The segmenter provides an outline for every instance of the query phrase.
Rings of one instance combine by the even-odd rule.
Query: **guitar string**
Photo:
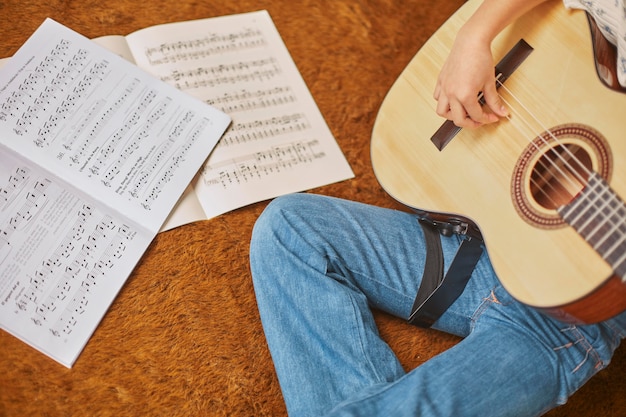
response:
[[[610,198],[600,201],[600,206],[598,206],[596,200],[603,197],[599,192],[595,199],[585,193],[581,193],[581,198],[595,208],[597,212],[603,212],[606,208],[610,208],[610,213],[605,213],[604,222],[599,222],[594,229],[589,232],[587,236],[592,236],[607,224],[611,230],[604,232],[603,238],[598,241],[593,245],[596,249],[617,232],[621,237],[615,240],[612,246],[605,253],[610,253],[619,248],[622,241],[626,238],[626,234],[623,230],[624,226],[624,222],[614,218],[622,206],[618,197],[612,193]],[[571,151],[561,140],[557,138],[551,130],[545,127],[537,117],[524,105],[522,101],[505,86],[501,83],[499,83],[521,107],[524,111],[528,113],[531,117],[549,137],[557,143],[557,146],[548,148],[548,151],[553,153],[569,169],[571,174],[577,178],[582,186],[586,186],[586,180],[573,168],[568,159],[565,159],[562,154],[556,151],[555,147],[561,147],[566,155],[567,153],[573,162],[578,164],[582,171],[587,175],[591,175],[591,171]],[[524,118],[519,111],[500,95],[502,99],[510,108],[512,113],[519,115],[519,119],[533,132],[532,124]],[[548,158],[548,161],[552,163],[557,171],[558,171],[575,186],[571,176],[566,175],[558,165]],[[544,145],[548,146],[548,140],[541,134],[535,134]],[[590,216],[588,220],[583,224],[581,228],[585,227],[593,221],[594,217]],[[622,263],[626,255],[625,253],[614,265],[618,265]],[[528,141],[539,151],[539,146],[531,139]],[[524,134],[516,121],[512,124],[517,128],[520,133]],[[618,202],[611,210],[610,203],[613,202]],[[512,122],[512,118],[508,114],[507,119]],[[543,190],[541,191],[551,200],[552,200]]]
[[[538,178],[537,181],[533,175],[530,176],[530,183],[535,186],[539,193],[551,203],[555,207],[562,205],[551,196],[559,194],[556,187],[550,177],[546,176],[544,173],[548,174],[550,171],[550,167],[546,165],[543,158],[540,157],[537,161],[537,164],[544,170],[534,170],[534,172]],[[530,123],[525,119],[521,115],[507,100],[502,97],[502,100],[508,105],[512,113],[520,116],[518,117],[511,117],[511,115],[505,116],[508,120],[517,130],[523,137],[532,136],[536,136],[536,132],[530,127]],[[539,146],[534,144],[535,149],[539,150]],[[523,128],[525,126],[529,133],[525,132]],[[522,119],[522,124],[517,121]]]
[[[546,175],[551,171],[545,163],[543,158],[539,158],[536,164],[543,168],[543,170],[533,170],[536,176],[530,175],[530,183],[535,186],[539,193],[555,207],[556,207],[562,204],[553,198],[553,195],[557,195],[558,191],[553,181],[551,181],[551,177]],[[521,124],[517,122],[517,118],[513,118],[509,115],[506,117],[513,126],[524,136],[524,133]],[[529,126],[525,123],[527,128]]]
[[[542,162],[544,158],[539,158],[539,163],[546,171],[551,167],[555,169],[574,188],[578,186],[574,179],[578,180],[579,184],[585,184],[587,181],[572,164],[576,164],[581,171],[588,176],[592,173],[577,156],[548,128],[533,114],[515,94],[503,84],[499,84],[523,110],[527,113],[546,135],[537,132],[532,126],[531,122],[526,119],[518,109],[513,105],[500,95],[502,99],[513,113],[517,115],[519,120],[534,134],[531,135],[538,138],[540,143],[548,147],[547,152],[553,155],[555,159],[546,158],[548,162],[551,166],[547,166]],[[506,118],[512,122],[519,132],[523,133],[518,123],[514,122],[510,115]],[[530,138],[529,142],[538,152],[540,149],[540,145]],[[552,140],[557,145],[552,147],[549,143],[545,136]],[[560,160],[567,172],[562,167],[554,161]],[[561,148],[562,152],[557,152],[557,148]],[[564,158],[565,154],[570,158]],[[548,197],[547,193],[541,191]],[[540,185],[535,183],[540,189]]]
[[[560,204],[552,198],[552,194],[545,191],[543,187],[531,176],[530,180],[532,184],[536,186],[540,193],[556,207]],[[556,196],[557,191],[553,184],[544,176],[543,172],[539,172],[535,171],[540,178],[553,192]],[[517,99],[506,87],[501,80],[503,73],[498,73],[495,79],[496,83],[510,93],[512,97],[518,101],[524,107],[520,100]],[[515,121],[515,119],[511,119],[510,115],[505,116],[517,129],[524,137],[521,127]],[[545,172],[549,172],[549,168],[543,162],[542,158],[540,158],[537,163],[543,167]],[[482,104],[484,104],[484,94],[482,90],[478,95],[478,101]],[[503,96],[499,94],[500,98],[506,103],[513,112],[515,111],[515,107],[510,105]],[[526,126],[530,126],[530,123],[526,122]],[[525,120],[520,114],[520,119]],[[532,128],[529,129],[535,135]],[[539,150],[536,144],[535,149]]]

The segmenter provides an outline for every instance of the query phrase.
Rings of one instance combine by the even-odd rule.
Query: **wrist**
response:
[[[484,26],[486,25],[476,24],[469,20],[458,32],[455,41],[461,43],[466,47],[477,48],[475,47],[484,48],[490,48],[491,44],[497,33]]]

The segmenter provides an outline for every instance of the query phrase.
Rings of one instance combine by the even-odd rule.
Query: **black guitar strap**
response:
[[[430,327],[462,293],[483,251],[481,240],[470,236],[463,240],[445,276],[443,275],[444,263],[439,229],[431,223],[420,220],[425,237],[426,247],[426,259],[423,277],[414,302],[408,322],[419,327]]]

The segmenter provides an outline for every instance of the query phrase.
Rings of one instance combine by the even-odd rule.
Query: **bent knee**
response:
[[[257,255],[266,256],[268,251],[285,236],[290,234],[289,230],[294,227],[294,216],[299,216],[304,215],[306,208],[312,205],[306,201],[311,199],[311,195],[307,194],[289,194],[273,199],[264,210],[256,221],[253,228],[250,244],[250,258],[254,260]]]
[[[256,221],[254,225],[251,244],[255,245],[259,240],[264,238],[267,233],[274,229],[280,228],[280,224],[285,221],[285,213],[291,211],[298,211],[297,207],[301,205],[302,194],[289,194],[288,195],[280,196],[272,200],[263,211]]]
[[[328,197],[313,194],[299,193],[294,193],[277,197],[271,201],[261,214],[255,223],[252,236],[252,244],[256,244],[259,239],[266,238],[268,231],[272,236],[277,231],[283,231],[295,226],[299,219],[306,219],[324,210],[323,203]]]
[[[297,213],[313,209],[328,197],[314,194],[302,193],[293,193],[280,196],[275,198],[270,202],[261,215],[260,218],[267,217],[272,217],[278,214],[289,212],[297,212]]]

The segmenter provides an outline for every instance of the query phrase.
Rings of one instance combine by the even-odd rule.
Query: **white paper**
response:
[[[293,192],[306,190],[353,177],[353,173],[322,116],[270,17],[266,10],[244,14],[155,26],[127,35],[129,47],[138,66],[185,92],[220,109],[232,117],[233,123],[211,155],[189,193],[195,193],[178,206],[166,224],[165,229],[199,219],[197,211],[193,215],[193,208],[202,207],[206,219],[249,204]]]
[[[53,21],[48,19],[0,72],[0,327],[70,368],[123,284],[177,202],[182,192],[201,166],[230,122],[227,115],[150,76],[127,61]]]

